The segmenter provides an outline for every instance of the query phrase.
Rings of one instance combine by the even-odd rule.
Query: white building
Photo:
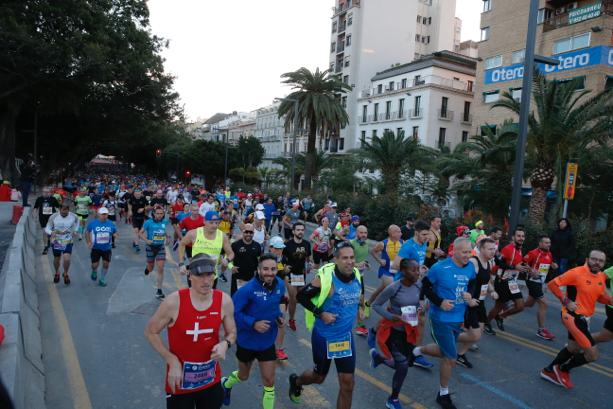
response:
[[[411,61],[439,50],[453,50],[456,37],[455,0],[337,0],[333,12],[331,27],[330,66],[331,71],[339,75],[344,82],[352,86],[353,90],[341,98],[349,116],[349,124],[340,131],[340,135],[325,143],[331,152],[341,152],[359,147],[359,139],[355,138],[357,126],[358,109],[357,100],[361,91],[370,87],[370,82],[374,73],[406,61]]]
[[[280,166],[273,163],[274,158],[282,157],[286,155],[284,148],[285,131],[283,119],[278,117],[278,108],[280,104],[278,102],[271,105],[261,108],[256,111],[255,128],[255,135],[260,141],[265,150],[264,157],[261,166],[271,168],[277,168]]]
[[[423,145],[434,148],[445,146],[452,149],[459,143],[468,139],[472,121],[471,107],[473,102],[476,65],[476,59],[447,51],[442,51],[424,57],[419,60],[382,71],[374,76],[369,87],[361,93],[357,101],[358,111],[355,139],[370,141],[373,136],[382,136],[386,128],[396,133],[402,131],[405,135],[417,138]]]

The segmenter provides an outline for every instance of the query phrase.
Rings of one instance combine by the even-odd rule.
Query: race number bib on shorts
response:
[[[98,232],[96,235],[96,243],[99,244],[108,244],[110,241],[110,233],[108,232]]]
[[[58,250],[64,250],[69,243],[70,245],[72,238],[72,234],[70,233],[61,233],[54,235],[54,237],[52,243],[53,249]]]
[[[535,277],[532,277],[531,280],[534,281],[543,283],[548,273],[550,268],[550,264],[542,263],[538,266],[538,270],[539,276]]]
[[[339,358],[343,358],[352,356],[351,341],[351,334],[350,332],[341,337],[333,340],[327,341],[327,358],[330,359]]]
[[[413,326],[417,326],[418,325],[418,321],[417,310],[416,306],[403,306],[405,307],[401,307],[402,319],[405,322]]]
[[[216,361],[212,360],[204,363],[184,362],[183,367],[183,376],[181,388],[187,390],[200,388],[214,381],[216,374]]]
[[[488,292],[488,284],[483,284],[485,285],[481,285],[480,291],[479,300],[483,301],[486,297]]]
[[[509,289],[511,294],[515,294],[520,293],[520,290],[519,285],[516,279],[512,279],[508,281],[508,283]]]
[[[51,215],[53,212],[53,208],[50,206],[43,206],[42,210],[42,214],[45,215]]]
[[[305,279],[304,275],[300,274],[290,274],[290,282],[291,286],[305,286]]]

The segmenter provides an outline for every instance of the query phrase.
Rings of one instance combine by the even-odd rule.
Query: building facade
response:
[[[355,136],[358,125],[357,120],[360,113],[357,101],[363,91],[371,88],[371,79],[374,73],[421,57],[439,50],[453,50],[456,37],[455,0],[387,0],[383,3],[379,0],[337,0],[333,12],[331,26],[330,59],[330,70],[339,76],[341,80],[352,87],[351,91],[341,97],[341,102],[346,109],[349,116],[349,124],[336,135],[325,141],[323,145],[330,152],[340,152],[359,147],[359,140]]]
[[[273,159],[285,156],[284,148],[285,132],[283,119],[278,117],[278,111],[279,103],[273,104],[256,110],[255,129],[255,136],[260,140],[265,151],[264,157],[261,166],[271,168],[279,168],[280,166],[273,163]]]
[[[545,73],[547,77],[563,81],[578,78],[578,89],[599,92],[613,85],[613,48],[611,47],[613,22],[613,0],[582,0],[576,1],[554,0],[541,0],[539,4],[538,22],[535,49],[535,54],[556,58],[561,62],[557,67],[538,63],[538,69]],[[501,108],[491,108],[492,104],[500,99],[503,91],[509,91],[515,98],[520,99],[523,74],[523,66],[530,0],[484,0],[481,18],[481,40],[479,44],[479,54],[480,60],[477,66],[477,83],[476,90],[474,132],[481,132],[481,126],[487,124],[494,126],[508,119],[518,121],[517,116]]]
[[[459,143],[468,139],[471,129],[472,120],[473,86],[475,79],[476,60],[459,54],[443,51],[423,57],[419,60],[377,73],[372,79],[370,88],[362,92],[357,101],[359,109],[355,139],[369,141],[375,136],[382,136],[388,130],[418,139],[423,145],[434,148],[446,147],[452,149]]]

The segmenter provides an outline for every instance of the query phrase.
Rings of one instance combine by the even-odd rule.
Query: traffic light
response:
[[[185,177],[187,178],[191,177],[191,172],[190,170],[186,170],[185,173]]]
[[[157,148],[159,149],[156,149],[155,154],[157,158],[161,157],[161,153],[162,153],[161,149]]]

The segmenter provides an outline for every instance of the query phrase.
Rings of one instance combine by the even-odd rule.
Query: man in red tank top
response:
[[[222,406],[223,392],[220,382],[221,374],[220,360],[225,358],[226,352],[236,340],[236,329],[232,300],[228,295],[213,288],[216,261],[201,253],[192,259],[188,269],[192,284],[191,288],[184,288],[169,295],[162,303],[150,320],[145,330],[145,335],[153,347],[166,361],[166,377],[167,409],[218,409]],[[160,333],[167,328],[168,338],[168,347],[163,343]],[[225,338],[220,338],[219,329],[223,325]]]

